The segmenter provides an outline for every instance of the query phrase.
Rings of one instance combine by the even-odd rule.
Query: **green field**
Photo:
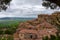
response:
[[[15,33],[18,26],[21,22],[25,22],[27,20],[0,20],[0,40],[13,40],[13,36],[11,36]],[[11,35],[6,37],[7,36],[4,35]]]
[[[18,26],[19,23],[24,22],[24,20],[0,20],[0,28],[9,28]]]
[[[21,22],[25,22],[27,20],[0,20],[0,34],[13,34],[16,30],[18,26]]]
[[[31,20],[31,18],[26,18],[28,19],[22,18],[11,18],[13,19],[7,18],[1,18],[0,21],[0,40],[13,40],[13,35],[16,31],[17,27],[18,29],[19,24],[28,20]],[[6,37],[6,35],[7,35],[7,36]]]

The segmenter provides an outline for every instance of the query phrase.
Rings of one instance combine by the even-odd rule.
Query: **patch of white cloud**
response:
[[[45,7],[43,7],[41,3],[42,3],[42,0],[12,0],[12,1],[9,8],[5,11],[0,12],[0,17],[37,17],[38,14],[46,13],[50,13],[49,14],[55,11],[56,11],[58,10],[45,9]]]

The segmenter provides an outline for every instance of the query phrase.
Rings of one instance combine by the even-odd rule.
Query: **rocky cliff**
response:
[[[38,18],[36,19],[27,21],[23,23],[20,23],[20,24],[17,30],[16,29],[16,33],[14,33],[14,40],[42,40],[42,37],[46,36],[50,37],[50,35],[55,35],[56,37],[56,33],[57,33],[59,29],[58,30],[59,27],[57,26],[60,26],[60,12],[54,12],[56,13],[52,13],[51,15],[46,14],[42,14],[38,15]]]

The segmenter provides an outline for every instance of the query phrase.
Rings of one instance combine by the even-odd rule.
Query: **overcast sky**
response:
[[[42,0],[12,0],[12,1],[9,8],[5,11],[0,12],[0,18],[3,17],[37,17],[38,14],[47,13],[45,14],[50,14],[55,11],[56,11],[58,10],[45,9],[45,7],[43,7],[41,3],[42,3]]]

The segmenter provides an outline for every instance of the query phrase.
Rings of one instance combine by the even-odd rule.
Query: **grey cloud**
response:
[[[38,14],[45,13],[49,13],[49,14],[55,11],[58,11],[56,10],[46,9],[41,5],[42,1],[43,0],[12,0],[10,7],[8,8],[6,12],[2,11],[1,13],[0,11],[0,17],[37,17]]]

